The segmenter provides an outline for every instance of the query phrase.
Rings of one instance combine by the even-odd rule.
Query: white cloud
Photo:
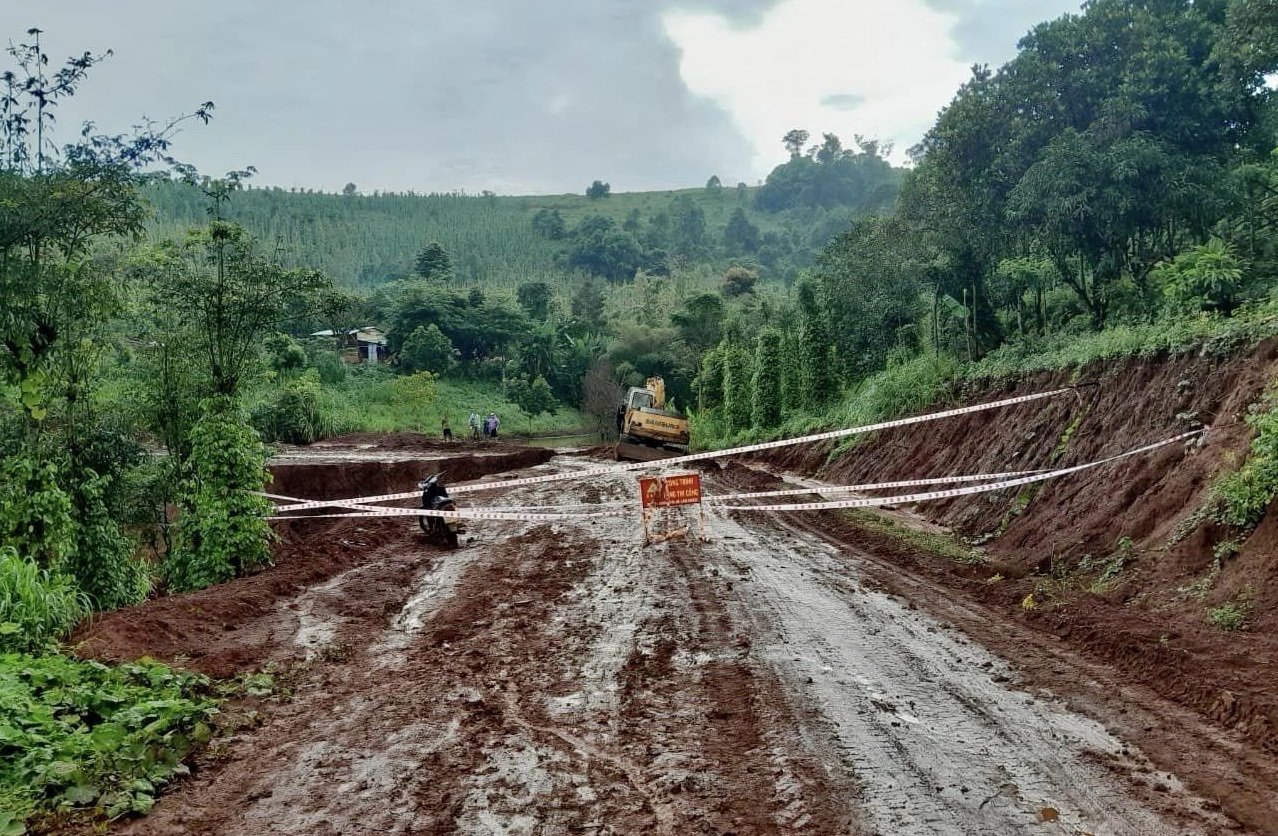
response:
[[[765,175],[781,156],[781,137],[791,128],[805,128],[818,138],[821,132],[837,132],[848,145],[856,133],[895,143],[897,160],[903,158],[905,148],[916,143],[969,75],[969,66],[959,58],[953,32],[957,17],[928,6],[923,0],[784,0],[752,27],[735,27],[717,14],[674,10],[662,16],[666,33],[681,50],[680,74],[690,90],[722,105],[753,144],[755,176]]]

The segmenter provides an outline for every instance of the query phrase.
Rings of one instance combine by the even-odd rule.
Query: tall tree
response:
[[[425,280],[449,281],[453,275],[453,268],[450,256],[438,242],[431,242],[418,254],[415,263],[415,272]]]
[[[581,411],[593,420],[599,433],[601,440],[608,440],[616,437],[615,415],[624,395],[622,387],[617,383],[611,362],[605,357],[599,357],[591,365],[581,384]]]
[[[783,371],[782,340],[780,332],[773,328],[767,327],[760,331],[757,341],[754,364],[752,418],[754,428],[772,428],[780,423],[782,415],[782,375]]]
[[[724,411],[729,429],[733,432],[739,432],[751,428],[753,415],[752,360],[749,352],[735,343],[728,343],[723,348],[723,385]]]
[[[240,225],[216,220],[203,229],[193,231],[182,245],[171,249],[171,257],[177,260],[173,268],[154,273],[151,289],[157,304],[164,304],[177,313],[182,327],[192,333],[205,363],[214,394],[235,399],[261,359],[258,348],[265,336],[286,326],[291,317],[298,317],[297,302],[301,297],[319,302],[320,293],[329,287],[328,279],[317,271],[303,268],[285,268],[271,255],[262,254],[255,240]]]
[[[687,256],[699,256],[705,254],[708,242],[706,228],[705,213],[697,203],[688,195],[684,194],[672,201],[670,211],[672,221],[671,232],[671,245],[674,252]]]
[[[717,344],[720,338],[720,327],[725,311],[722,298],[714,293],[702,293],[688,299],[681,310],[671,314],[670,321],[676,327],[683,342],[698,353],[702,352]]]
[[[533,216],[532,227],[535,232],[550,240],[559,240],[565,237],[567,233],[566,223],[558,210],[551,210],[542,208]]]
[[[754,253],[760,248],[760,234],[758,228],[748,219],[743,208],[738,206],[733,212],[725,226],[723,235],[725,248],[729,254],[736,255]]]
[[[801,156],[801,155],[810,135],[808,131],[799,129],[793,129],[786,133],[783,139],[783,143],[787,151],[792,159]]]
[[[517,289],[516,294],[517,301],[531,319],[539,322],[547,320],[551,316],[553,305],[553,291],[547,283],[539,281],[521,284]]]
[[[571,316],[594,331],[601,331],[606,323],[604,297],[598,286],[594,281],[587,279],[578,288],[571,299]]]

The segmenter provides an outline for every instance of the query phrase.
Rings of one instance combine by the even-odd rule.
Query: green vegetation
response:
[[[1247,420],[1255,432],[1250,453],[1241,468],[1227,476],[1214,487],[1217,504],[1216,517],[1219,521],[1248,531],[1259,523],[1265,512],[1278,494],[1278,386],[1270,388],[1261,402],[1253,406]]]
[[[42,569],[33,561],[20,555],[11,547],[0,548],[0,652],[39,651],[66,635],[90,612],[88,597],[79,590],[72,578]]]
[[[383,368],[365,368],[351,373],[342,384],[323,388],[321,396],[336,432],[389,432],[407,430],[438,435],[441,430],[441,417],[448,416],[455,435],[461,437],[466,430],[466,421],[471,411],[483,415],[492,410],[507,423],[520,412],[519,405],[501,395],[500,385],[461,379],[443,379],[434,382],[431,392],[424,398],[400,385],[402,378]],[[540,413],[529,422],[509,423],[503,427],[503,433],[527,431],[537,435],[577,432],[589,423],[576,409],[560,405],[552,414]]]
[[[1217,607],[1209,608],[1207,612],[1207,619],[1214,627],[1229,632],[1236,632],[1246,628],[1251,617],[1252,607],[1248,600],[1240,598]]]
[[[699,246],[704,248],[695,260],[718,265],[735,258],[755,262],[776,279],[812,262],[814,255],[858,213],[891,204],[900,176],[899,170],[887,169],[876,197],[864,205],[797,206],[768,212],[755,205],[760,188],[711,193],[701,189],[609,194],[606,199],[590,199],[583,195],[513,197],[457,194],[331,194],[246,186],[225,209],[225,217],[243,225],[256,239],[281,242],[288,259],[320,268],[339,285],[362,293],[412,274],[425,278],[445,276],[445,272],[423,271],[420,256],[431,246],[433,255],[448,258],[447,276],[454,285],[512,292],[522,283],[543,281],[563,300],[589,269],[566,261],[572,231],[603,218],[614,232],[630,238],[640,247],[678,254]],[[149,185],[145,195],[155,212],[146,229],[152,241],[174,240],[207,221],[207,199],[198,188],[181,182],[162,182]],[[674,272],[692,265],[684,263],[660,267]]]
[[[715,445],[822,426],[867,423],[942,402],[965,381],[987,381],[1118,357],[1234,345],[1278,332],[1278,108],[1264,77],[1278,68],[1271,7],[1260,0],[1142,4],[1121,0],[1095,0],[1078,12],[1034,27],[1011,62],[996,71],[979,67],[912,153],[917,165],[903,175],[897,200],[853,220],[797,278],[797,293],[751,310],[729,309],[723,317],[721,356],[729,357],[729,345],[749,349],[767,327],[796,335],[795,362],[783,364],[781,392],[800,392],[778,428],[742,424],[729,414],[733,398],[703,403],[694,436],[700,444]],[[841,150],[832,137],[805,158],[796,154],[808,137],[798,130],[785,138],[799,165],[775,178],[778,186],[801,171],[815,172]],[[702,367],[702,373],[733,374],[730,365]],[[699,391],[718,391],[718,385],[699,381]]]
[[[252,188],[250,169],[208,179],[174,159],[170,142],[179,123],[211,119],[211,102],[170,123],[148,123],[131,135],[97,134],[92,125],[59,147],[52,108],[78,91],[103,57],[88,53],[57,67],[41,47],[38,29],[11,48],[0,110],[0,492],[0,651],[44,654],[88,612],[133,604],[156,592],[191,590],[258,570],[270,562],[264,440],[305,444],[343,431],[440,431],[444,417],[460,437],[470,412],[501,414],[504,431],[608,430],[622,388],[662,375],[670,404],[693,415],[694,442],[706,447],[824,427],[868,424],[949,402],[963,386],[1124,356],[1227,348],[1278,332],[1278,95],[1263,82],[1278,69],[1278,24],[1271,0],[1092,0],[1079,12],[1036,26],[1004,68],[978,67],[899,170],[876,140],[792,131],[778,138],[787,155],[760,186],[728,188],[714,175],[700,188],[641,194],[615,194],[604,179],[567,196],[359,194]],[[59,656],[0,656],[0,803],[27,812],[99,804],[110,814],[147,809],[157,787],[201,736],[211,707],[202,682],[147,665],[110,668]],[[1257,433],[1250,457],[1218,487],[1218,519],[1241,530],[1255,525],[1278,492],[1278,413],[1272,392],[1251,419]],[[861,524],[960,561],[980,559],[971,549],[866,514],[852,517]],[[1095,589],[1107,590],[1134,556],[1124,545],[1093,570]],[[1213,624],[1242,626],[1249,604],[1241,599],[1211,611]],[[1024,490],[1008,515],[1021,511],[1035,494]],[[0,832],[17,830],[12,812]]]
[[[99,808],[108,818],[149,811],[159,790],[174,777],[187,773],[180,759],[210,736],[208,723],[218,705],[206,680],[147,662],[110,666],[55,655],[35,656],[7,652],[0,655],[0,834],[22,834],[24,820],[34,814]]]
[[[984,562],[982,554],[954,537],[938,532],[927,531],[911,525],[899,522],[884,514],[862,509],[850,509],[839,512],[858,527],[902,542],[914,548],[964,564],[978,564]]]

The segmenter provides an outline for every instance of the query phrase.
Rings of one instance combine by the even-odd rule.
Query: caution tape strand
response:
[[[1053,479],[1109,464],[1127,458],[1150,452],[1188,439],[1205,432],[1201,429],[1182,434],[1169,439],[1099,460],[1075,466],[975,486],[884,497],[862,497],[850,499],[805,503],[798,503],[746,506],[719,505],[719,510],[737,512],[780,512],[839,509],[907,504],[945,499],[994,491]]]
[[[457,485],[450,488],[450,493],[455,494],[547,483],[671,466],[840,438],[928,422],[1031,402],[1073,392],[1073,386],[1061,389],[1004,399],[997,401],[855,427],[719,450],[702,452],[649,462],[637,462],[492,482],[479,482]],[[329,507],[352,507],[415,498],[420,492],[405,492],[343,500],[316,500],[276,507],[276,513],[283,513]]]
[[[908,504],[972,495],[1051,480],[1147,453],[1200,435],[1206,430],[1200,429],[1102,459],[1057,470],[1025,472],[1025,475],[957,488],[882,497],[864,497],[816,502],[743,506],[714,503],[719,512],[786,512],[828,510]],[[272,520],[408,516],[427,516],[462,519],[534,521],[553,522],[629,515],[632,509],[615,508],[592,512],[547,514],[522,512],[500,512],[470,508],[450,511],[404,508],[382,508],[364,505],[347,505],[357,513],[327,514],[308,516],[273,516]],[[977,475],[917,480],[905,480],[900,483],[880,483],[861,486],[836,486],[841,490],[880,488],[893,484],[901,485],[942,483],[981,478]],[[802,489],[811,494],[814,489]],[[739,497],[761,495],[744,494]]]

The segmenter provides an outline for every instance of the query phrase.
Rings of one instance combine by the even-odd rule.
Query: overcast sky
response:
[[[61,115],[65,126],[86,118],[120,131],[140,117],[168,118],[210,99],[218,106],[210,126],[191,126],[178,138],[177,153],[209,174],[255,164],[258,184],[336,189],[353,180],[361,190],[494,191],[504,194],[579,192],[596,177],[623,191],[700,185],[713,173],[727,183],[756,182],[785,157],[779,138],[790,128],[872,136],[904,149],[916,142],[976,63],[1000,64],[1014,55],[1016,40],[1035,23],[1077,9],[1079,0],[466,0],[218,0],[48,0],[40,4],[0,0],[5,40],[18,41],[29,26],[40,26],[54,60],[85,50],[115,50]]]

